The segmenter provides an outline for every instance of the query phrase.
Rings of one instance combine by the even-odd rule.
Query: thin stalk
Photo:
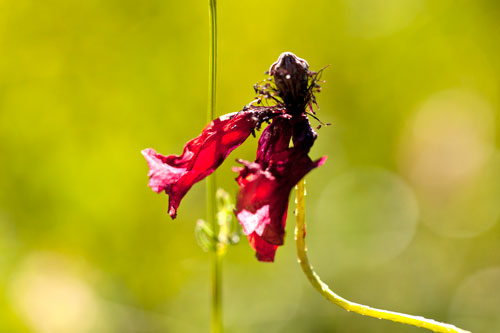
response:
[[[419,316],[415,316],[378,309],[346,300],[329,289],[328,285],[321,280],[312,267],[307,256],[307,250],[305,242],[306,225],[305,224],[305,182],[303,178],[297,185],[296,190],[296,223],[295,236],[298,260],[301,267],[306,276],[315,289],[328,300],[346,310],[354,312],[359,314],[376,318],[388,320],[424,328],[437,332],[450,333],[471,333],[458,328],[453,325],[439,322]]]
[[[222,254],[219,250],[218,229],[218,225],[216,221],[216,181],[215,174],[207,178],[207,194],[206,198],[207,208],[207,220],[213,231],[214,238],[213,240],[215,245],[210,253],[211,271],[211,288],[212,298],[211,333],[220,333],[223,331],[222,324],[222,293],[221,289],[222,281]],[[216,98],[217,54],[217,21],[216,0],[209,0],[209,27],[210,33],[209,56],[209,93],[207,113],[207,122],[211,122],[215,118]]]
[[[220,251],[216,250],[211,252],[211,262],[212,270],[211,268],[212,282],[212,300],[211,331],[213,333],[223,333],[222,316],[222,292],[221,288],[222,282],[222,260],[223,256],[221,255]]]
[[[209,0],[209,26],[210,34],[209,57],[209,97],[207,115],[207,122],[211,122],[214,118],[216,105],[216,88],[217,66],[217,21],[216,0]]]

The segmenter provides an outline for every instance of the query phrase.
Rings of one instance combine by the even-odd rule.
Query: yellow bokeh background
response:
[[[238,111],[254,97],[252,85],[265,78],[264,73],[283,51],[290,51],[307,60],[314,71],[330,64],[325,71],[323,89],[318,97],[320,119],[333,125],[321,128],[311,157],[328,156],[327,163],[307,176],[307,239],[310,258],[321,278],[343,297],[372,306],[424,316],[451,323],[476,333],[500,331],[500,98],[500,4],[496,1],[407,0],[259,1],[218,1],[219,54],[217,115]],[[180,154],[186,141],[198,135],[205,124],[208,84],[208,3],[201,1],[0,0],[0,332],[206,332],[209,328],[209,262],[194,238],[194,222],[205,215],[204,183],[196,184],[182,202],[174,222],[167,216],[167,196],[154,194],[147,186],[147,165],[139,151],[150,146],[164,154]],[[278,250],[275,264],[258,263],[245,238],[229,250],[224,263],[224,321],[227,332],[417,332],[422,330],[349,314],[327,302],[309,286],[296,261],[293,237],[293,207],[290,207],[285,245]],[[218,185],[234,196],[238,190],[231,170],[236,158],[255,159],[256,139],[251,137],[226,160],[216,173]]]

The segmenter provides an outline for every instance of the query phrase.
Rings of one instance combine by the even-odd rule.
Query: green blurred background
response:
[[[185,142],[199,134],[206,122],[208,59],[208,1],[0,0],[0,332],[207,332],[209,327],[209,270],[207,254],[199,248],[194,237],[194,222],[204,215],[204,183],[195,185],[180,205],[178,219],[173,223],[167,215],[167,196],[154,194],[147,186],[147,166],[139,151],[150,146],[165,154],[180,153]],[[318,273],[335,291],[353,301],[451,322],[474,332],[500,332],[500,139],[496,129],[500,128],[500,1],[407,0],[259,1],[219,1],[219,58],[218,115],[236,111],[254,98],[252,86],[284,50],[305,58],[313,70],[331,64],[322,77],[327,81],[318,97],[321,119],[334,125],[321,129],[311,157],[329,156],[326,164],[308,175],[308,243],[310,258]],[[350,314],[328,303],[309,286],[296,261],[293,237],[293,216],[290,208],[285,247],[279,248],[275,264],[258,263],[245,238],[229,250],[224,267],[224,319],[227,332],[422,332],[414,328]],[[230,156],[217,172],[218,184],[234,195],[237,191],[232,170],[235,158],[254,159],[257,139],[250,139]]]

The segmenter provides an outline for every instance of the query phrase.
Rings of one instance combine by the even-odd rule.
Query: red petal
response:
[[[187,142],[182,155],[174,155],[164,156],[151,149],[141,151],[149,164],[149,186],[157,193],[164,191],[169,195],[169,214],[172,218],[176,218],[176,212],[181,200],[193,184],[201,180],[210,174],[223,162],[230,152],[242,144],[245,140],[263,120],[270,117],[271,109],[267,110],[259,109],[258,113],[254,110],[240,112],[223,116],[211,122],[202,132],[199,136]]]
[[[248,236],[249,241],[251,245],[256,251],[256,256],[259,261],[268,262],[273,262],[275,257],[275,253],[278,247],[277,245],[273,245],[264,240],[255,233],[253,233]]]
[[[290,192],[297,182],[305,176],[308,172],[324,163],[326,157],[314,162],[308,157],[307,151],[299,147],[288,148],[292,128],[289,120],[283,117],[279,117],[264,131],[259,142],[258,154],[256,163],[251,163],[244,161],[240,161],[244,166],[236,180],[240,187],[235,213],[245,233],[249,239],[251,246],[256,250],[258,259],[262,261],[273,261],[277,246],[283,244],[287,211]]]

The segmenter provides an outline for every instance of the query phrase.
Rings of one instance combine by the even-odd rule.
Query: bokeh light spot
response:
[[[396,256],[408,246],[415,232],[418,216],[418,206],[412,190],[398,175],[381,169],[366,169],[353,170],[334,179],[325,187],[316,207],[315,237],[320,238],[314,241],[325,244],[329,249],[329,256],[339,269],[343,267],[374,265],[387,261]]]
[[[461,284],[457,290],[450,308],[450,320],[455,323],[475,333],[483,333],[500,332],[500,291],[498,287],[500,284],[500,266],[484,269],[470,276]]]
[[[427,100],[409,122],[402,136],[399,158],[402,171],[409,179],[416,191],[421,210],[422,222],[439,234],[450,237],[473,237],[489,229],[497,220],[500,208],[500,158],[494,152],[493,138],[495,133],[493,112],[487,103],[479,96],[467,91],[456,90],[439,93]]]
[[[35,332],[90,332],[95,325],[98,311],[97,299],[89,285],[68,267],[69,262],[58,255],[46,253],[35,253],[26,260],[12,278],[10,288],[10,294],[13,303]]]

